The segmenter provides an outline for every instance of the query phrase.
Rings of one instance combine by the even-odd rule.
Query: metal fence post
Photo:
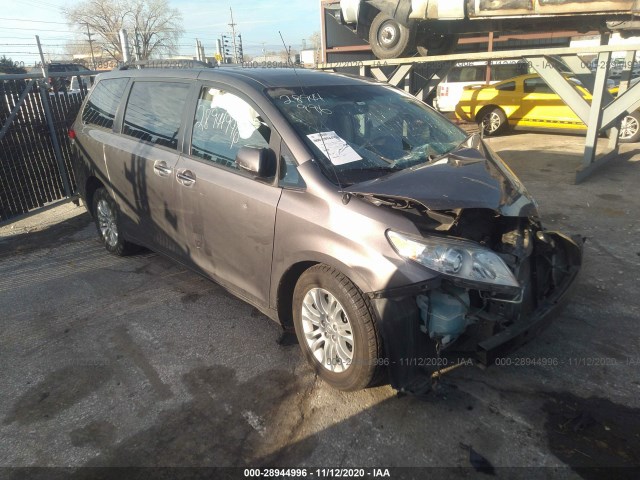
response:
[[[72,194],[68,174],[62,153],[55,130],[54,120],[52,114],[49,102],[49,95],[43,83],[39,85],[41,98],[45,112],[45,116],[54,150],[55,157],[62,180],[66,197],[70,197]]]

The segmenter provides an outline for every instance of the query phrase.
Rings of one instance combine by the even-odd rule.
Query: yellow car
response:
[[[491,85],[478,85],[465,87],[460,101],[457,105],[455,113],[458,118],[466,121],[477,122],[484,130],[485,135],[495,135],[509,128],[527,130],[548,130],[581,133],[586,133],[586,126],[578,117],[546,83],[536,73],[516,77]],[[640,141],[640,112],[635,111],[622,119],[620,133],[620,141],[626,143]],[[586,100],[591,100],[591,95],[576,78],[566,77],[573,81]],[[617,88],[609,90],[613,95],[617,95]]]

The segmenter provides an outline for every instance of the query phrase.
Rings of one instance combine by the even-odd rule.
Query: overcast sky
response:
[[[278,31],[281,31],[286,43],[299,50],[303,39],[307,39],[313,32],[320,31],[320,0],[235,0],[229,1],[207,0],[169,0],[171,5],[182,12],[185,32],[180,42],[179,54],[194,55],[196,37],[202,41],[208,56],[215,52],[215,39],[229,30],[230,16],[229,7],[232,6],[237,31],[242,34],[245,53],[252,55],[261,54],[264,41],[266,50],[283,50]],[[73,0],[2,0],[0,12],[0,56],[5,54],[15,60],[30,65],[39,60],[34,35],[39,34],[45,52],[50,54],[52,59],[64,51],[64,44],[78,37],[65,22],[60,10],[62,5],[73,6]]]

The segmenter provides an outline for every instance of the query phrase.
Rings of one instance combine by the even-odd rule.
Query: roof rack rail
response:
[[[177,59],[153,59],[149,60],[132,61],[121,64],[118,68],[118,70],[126,70],[134,68],[171,68],[176,69],[209,68],[215,68],[220,65],[216,62],[213,63],[209,62],[205,62],[197,60]]]

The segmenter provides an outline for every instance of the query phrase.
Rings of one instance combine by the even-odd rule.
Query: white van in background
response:
[[[447,74],[437,86],[434,107],[441,112],[453,112],[461,97],[464,86],[479,84],[486,84],[487,74],[487,61],[480,61],[478,62],[461,62],[452,67]],[[491,71],[489,84],[494,83],[524,74],[530,73],[527,62],[520,60],[500,60],[491,63]]]

